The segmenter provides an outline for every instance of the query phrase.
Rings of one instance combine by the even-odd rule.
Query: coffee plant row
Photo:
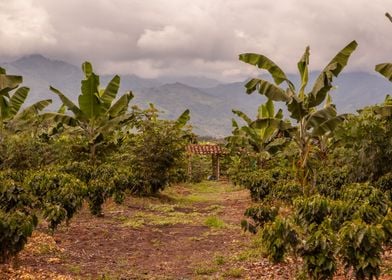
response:
[[[249,189],[254,204],[245,213],[246,219],[241,222],[244,229],[258,235],[265,252],[275,262],[283,262],[288,255],[301,260],[301,267],[297,272],[298,279],[333,279],[339,268],[350,277],[357,279],[376,279],[381,275],[382,255],[392,242],[392,159],[392,97],[386,96],[384,103],[363,108],[356,114],[338,114],[330,93],[333,88],[332,82],[346,66],[351,55],[357,47],[357,43],[352,41],[333,57],[308,90],[309,46],[297,63],[300,79],[299,89],[294,85],[280,67],[264,55],[251,53],[240,54],[240,60],[269,72],[273,82],[258,78],[252,79],[245,85],[247,94],[257,92],[267,98],[267,102],[259,107],[255,121],[240,111],[232,110],[241,121],[233,120],[233,133],[226,141],[231,164],[228,173],[232,181]],[[382,63],[374,69],[392,82],[392,63]],[[290,119],[285,119],[282,110],[275,113],[274,102],[283,102]]]
[[[126,195],[149,195],[157,193],[173,182],[187,180],[185,146],[195,138],[187,124],[189,117],[189,110],[185,111],[176,121],[160,120],[157,111],[152,104],[147,110],[142,110],[135,106],[128,108],[133,96],[131,92],[127,92],[118,98],[117,94],[120,86],[120,77],[115,75],[105,88],[100,88],[100,77],[94,73],[92,66],[88,61],[81,66],[85,77],[81,82],[81,93],[76,104],[55,87],[50,86],[51,91],[60,99],[63,105],[55,112],[44,111],[53,100],[43,100],[24,108],[24,104],[29,92],[29,88],[21,87],[22,77],[7,74],[5,69],[0,69],[0,263],[7,262],[22,249],[38,224],[39,218],[45,220],[51,233],[63,222],[68,223],[86,201],[92,214],[98,216],[103,216],[103,204],[109,197],[118,203],[122,202]]]

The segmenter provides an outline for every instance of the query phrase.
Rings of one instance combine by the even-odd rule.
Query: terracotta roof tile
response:
[[[216,145],[207,144],[203,145],[197,144],[191,144],[187,146],[187,152],[189,153],[203,155],[218,154],[222,154],[223,152],[222,148],[220,146]]]

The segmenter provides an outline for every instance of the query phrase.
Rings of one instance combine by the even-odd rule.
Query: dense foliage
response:
[[[189,119],[188,109],[176,120],[165,120],[159,119],[158,111],[151,105],[149,109],[143,110],[136,107],[128,108],[133,95],[130,91],[116,99],[120,85],[120,76],[115,76],[104,89],[100,89],[100,80],[88,61],[81,66],[85,77],[81,82],[81,91],[77,105],[57,89],[50,87],[63,104],[57,112],[48,112],[40,113],[52,100],[41,101],[21,110],[23,104],[28,94],[29,88],[19,86],[22,82],[22,76],[7,75],[5,70],[0,68],[0,234],[0,263],[7,261],[18,253],[24,246],[41,218],[46,221],[51,233],[64,222],[67,224],[86,201],[93,215],[100,216],[104,214],[103,204],[110,198],[121,204],[127,195],[149,195],[157,193],[172,183],[187,180],[185,147],[194,137],[187,123]]]
[[[249,189],[254,205],[245,211],[246,220],[242,221],[242,228],[253,233],[260,232],[263,248],[274,262],[282,262],[289,254],[302,258],[302,267],[298,274],[299,279],[332,279],[336,273],[339,265],[343,265],[346,273],[357,279],[374,279],[380,276],[383,251],[390,245],[391,233],[392,150],[392,101],[388,95],[383,103],[363,108],[356,114],[337,115],[329,92],[332,88],[332,81],[343,69],[356,46],[356,42],[351,42],[336,55],[320,74],[310,92],[306,93],[308,77],[309,47],[298,63],[301,85],[298,91],[278,66],[265,56],[256,54],[241,54],[240,60],[266,70],[272,75],[275,84],[258,78],[250,80],[246,85],[247,94],[257,91],[268,98],[267,104],[260,106],[271,106],[272,101],[284,101],[293,123],[289,125],[278,125],[265,115],[259,115],[255,122],[237,112],[233,112],[245,120],[247,128],[241,128],[233,121],[233,135],[227,139],[230,151],[231,167],[228,172],[232,181]],[[260,165],[249,135],[244,131],[254,129],[256,123],[262,124],[261,128],[265,131],[274,131],[275,141],[280,141],[272,153],[263,153],[264,163]],[[391,63],[377,65],[376,70],[389,79],[391,78]],[[278,86],[284,81],[287,85],[287,89],[282,89]],[[262,146],[265,140],[259,137],[258,144]],[[280,123],[289,124],[288,120]]]

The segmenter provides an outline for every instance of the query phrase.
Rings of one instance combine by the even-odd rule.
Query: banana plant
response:
[[[261,94],[274,101],[280,101],[285,102],[291,118],[295,120],[297,124],[297,129],[292,136],[299,149],[299,159],[297,163],[300,181],[303,186],[307,185],[312,169],[309,163],[309,159],[312,152],[312,146],[315,138],[331,133],[336,127],[344,119],[344,115],[338,115],[336,111],[335,105],[331,103],[321,108],[320,107],[327,97],[328,92],[333,88],[332,83],[335,76],[336,78],[346,65],[351,55],[357,46],[356,41],[352,41],[339,52],[327,65],[321,72],[317,78],[311,90],[306,92],[309,75],[308,65],[309,63],[310,50],[308,46],[297,65],[301,81],[299,89],[297,91],[293,83],[289,80],[283,70],[271,60],[264,55],[252,53],[239,54],[239,59],[244,62],[265,70],[269,72],[273,79],[274,83],[258,78],[253,78],[245,85],[247,94],[250,94],[256,91]],[[279,87],[283,83],[287,84],[285,88]]]
[[[382,105],[376,107],[376,113],[377,113],[384,117],[388,117],[392,116],[392,97],[389,95],[387,95]],[[392,63],[382,63],[375,66],[375,71],[379,73],[389,80],[391,83],[392,81]],[[392,22],[392,17],[388,12],[384,15]]]
[[[242,119],[247,124],[241,127],[237,123],[233,118],[232,124],[234,129],[232,133],[233,135],[228,138],[229,145],[243,147],[250,146],[252,150],[257,156],[258,162],[258,166],[262,168],[267,160],[275,153],[286,143],[286,139],[282,137],[278,137],[280,132],[290,129],[291,127],[290,123],[283,120],[283,113],[280,108],[276,114],[273,102],[270,98],[265,104],[261,104],[258,109],[257,120],[252,120],[244,113],[238,110],[233,110],[233,113]]]
[[[105,137],[109,136],[112,132],[120,128],[131,121],[133,116],[127,112],[129,103],[133,96],[131,91],[127,92],[115,101],[120,85],[120,77],[115,75],[104,89],[100,89],[100,77],[94,73],[90,62],[83,62],[82,67],[85,76],[81,83],[81,93],[78,98],[78,106],[75,104],[59,90],[50,85],[50,90],[58,96],[62,102],[73,115],[70,115],[63,112],[51,113],[46,114],[46,117],[53,119],[56,123],[60,122],[69,126],[77,127],[82,133],[88,141],[90,157],[91,162],[95,164],[97,146],[105,141]]]
[[[27,126],[44,108],[51,104],[52,100],[48,99],[39,101],[22,110],[21,109],[29,93],[29,88],[25,87],[19,87],[23,80],[22,76],[11,75],[7,75],[6,70],[0,67],[0,134],[2,139],[3,135],[4,129],[13,130],[20,130]]]

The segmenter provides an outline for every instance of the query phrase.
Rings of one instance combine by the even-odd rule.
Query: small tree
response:
[[[63,103],[73,114],[73,117],[64,113],[48,113],[46,116],[53,119],[57,122],[61,122],[65,124],[79,128],[88,141],[90,157],[91,162],[95,164],[97,151],[96,150],[98,145],[104,141],[106,136],[132,119],[132,115],[127,114],[128,105],[133,96],[130,91],[126,93],[115,102],[114,101],[117,95],[120,84],[120,78],[118,75],[114,76],[105,89],[99,89],[100,81],[99,76],[94,73],[92,66],[89,62],[84,62],[82,67],[85,77],[81,82],[81,93],[78,98],[79,107],[76,105],[62,93],[57,89],[51,86],[50,89],[57,94]]]
[[[17,127],[24,127],[42,110],[52,103],[50,99],[39,101],[28,107],[21,111],[21,109],[28,95],[30,89],[26,87],[19,87],[23,80],[22,76],[7,75],[6,70],[0,67],[0,140],[2,140],[5,128],[6,129],[16,130]]]
[[[227,138],[230,146],[238,146],[241,148],[245,148],[246,146],[250,146],[252,150],[256,155],[259,167],[263,168],[265,163],[280,147],[286,143],[286,139],[282,137],[278,137],[279,132],[287,130],[291,128],[290,123],[283,120],[283,113],[280,108],[275,115],[275,109],[272,100],[269,99],[266,103],[259,106],[258,110],[257,119],[253,121],[244,113],[234,109],[232,112],[244,120],[247,125],[240,127],[237,122],[233,119],[232,123],[234,128],[233,135]]]
[[[264,55],[252,53],[244,53],[239,56],[240,60],[268,71],[274,79],[275,84],[259,78],[253,78],[245,85],[247,94],[250,94],[256,91],[272,100],[285,102],[290,115],[297,123],[297,129],[292,136],[298,147],[299,157],[297,164],[300,182],[303,187],[307,186],[309,178],[312,173],[312,168],[309,161],[313,148],[313,144],[315,137],[319,137],[331,133],[335,128],[345,117],[337,114],[334,104],[327,104],[322,108],[318,108],[326,99],[328,93],[332,88],[333,77],[337,77],[346,65],[351,54],[357,48],[357,43],[353,40],[335,56],[322,71],[316,80],[311,91],[307,93],[305,93],[308,82],[309,46],[306,48],[304,53],[297,65],[301,80],[300,90],[296,90],[294,85],[287,77],[283,70],[271,60]],[[283,81],[288,85],[286,89],[278,87]]]

